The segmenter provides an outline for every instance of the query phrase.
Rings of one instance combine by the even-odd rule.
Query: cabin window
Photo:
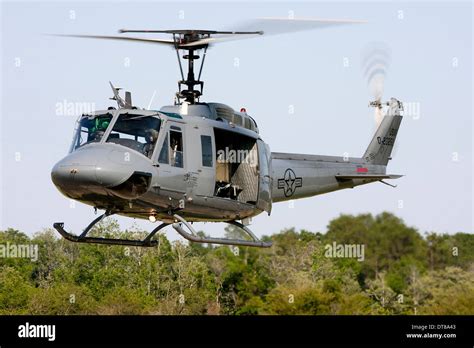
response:
[[[107,142],[121,145],[137,151],[150,158],[154,150],[160,127],[160,121],[158,118],[149,116],[137,115],[121,114],[114,125],[112,130],[107,140]]]
[[[237,126],[242,126],[240,127],[244,126],[242,118],[239,114],[235,113],[233,116],[233,123]]]
[[[211,136],[201,135],[201,139],[202,159],[202,166],[208,167],[212,167],[213,165],[212,144],[212,140]]]
[[[166,134],[159,156],[158,162],[164,164],[169,164],[169,158],[168,153],[169,155],[169,149],[168,134]]]
[[[86,144],[100,142],[104,134],[110,123],[112,118],[112,114],[102,114],[104,115],[90,116],[83,116],[79,122],[78,121],[78,126],[74,140],[71,150],[74,150]]]
[[[252,126],[250,118],[246,117],[248,118],[245,118],[245,128],[246,128],[250,130],[252,130]]]
[[[183,168],[183,140],[182,131],[170,130],[169,135],[170,133],[170,164],[175,167]],[[178,127],[173,127],[176,128]]]

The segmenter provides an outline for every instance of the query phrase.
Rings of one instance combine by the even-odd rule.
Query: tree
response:
[[[329,222],[327,234],[287,229],[261,239],[273,241],[273,247],[268,249],[194,244],[179,241],[171,242],[161,232],[155,237],[159,244],[154,248],[74,244],[60,238],[50,229],[45,229],[31,237],[17,230],[0,231],[0,245],[4,253],[0,259],[0,314],[183,314],[220,314],[243,315],[271,314],[284,315],[357,314],[474,314],[474,235],[465,233],[449,235],[430,232],[424,239],[417,231],[392,214],[383,213],[376,216],[365,214],[355,216],[343,215]],[[91,232],[118,238],[144,239],[146,232],[135,227],[122,231],[114,219],[106,219]],[[334,242],[341,244],[359,244],[364,246],[364,258],[358,259],[345,254],[341,257],[326,253],[327,245]],[[6,254],[6,246],[15,248],[22,245],[38,247],[38,260]],[[226,234],[232,237],[241,237],[236,229],[228,227]]]
[[[427,243],[419,234],[416,229],[406,226],[403,221],[392,214],[385,212],[378,215],[374,218],[369,214],[365,214],[356,216],[344,215],[330,222],[327,233],[324,238],[325,242],[330,243],[334,241],[340,244],[360,244],[365,246],[365,259],[362,265],[359,278],[363,283],[366,278],[374,279],[378,273],[390,270],[391,267],[401,261],[404,257],[412,260],[425,267],[428,261],[426,257],[427,249]]]
[[[28,303],[34,288],[29,282],[27,278],[28,274],[24,275],[18,270],[10,266],[2,266],[0,269],[0,314],[28,314]]]
[[[451,315],[470,315],[474,314],[474,267],[470,267],[467,271],[457,267],[449,267],[444,269],[430,272],[419,279],[419,290],[423,293],[418,300],[419,305],[418,314]]]

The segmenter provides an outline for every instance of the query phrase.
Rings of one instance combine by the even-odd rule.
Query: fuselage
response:
[[[270,214],[273,202],[303,198],[373,182],[373,178],[342,180],[337,176],[360,173],[384,174],[386,166],[367,163],[365,159],[327,156],[279,153],[271,153],[269,147],[260,137],[256,123],[246,112],[236,112],[226,105],[213,103],[184,104],[163,107],[160,111],[133,109],[110,109],[81,116],[69,154],[55,165],[52,171],[52,180],[59,190],[68,197],[97,208],[132,217],[147,219],[151,217],[166,222],[173,221],[173,212],[177,212],[189,221],[223,221],[240,220],[255,216],[265,211]]]
[[[267,147],[260,138],[256,122],[244,113],[239,113],[224,105],[211,103],[163,107],[161,111],[130,109],[112,109],[81,116],[69,154],[55,165],[52,171],[52,180],[60,191],[66,196],[99,209],[111,210],[118,214],[146,219],[152,215],[163,221],[171,220],[170,214],[176,210],[190,221],[224,221],[247,218],[258,214],[271,205],[270,194],[270,181],[268,177],[259,180],[258,156],[269,156]],[[146,129],[138,130],[133,127],[116,130],[119,123],[126,118],[132,122],[148,118],[147,122],[155,127],[158,135],[148,152],[140,151],[149,143],[140,141]],[[96,119],[106,124],[98,140],[91,135],[92,130],[98,132]],[[220,152],[242,154],[243,158],[218,159]],[[218,188],[231,184],[229,188],[216,193]],[[235,194],[227,194],[227,191],[242,190]],[[240,149],[236,141],[245,145]],[[246,163],[251,156],[254,163]],[[263,190],[266,185],[266,192],[259,192],[259,188]],[[271,168],[267,162],[267,172]]]

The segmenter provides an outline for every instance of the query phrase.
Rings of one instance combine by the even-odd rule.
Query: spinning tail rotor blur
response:
[[[374,118],[377,127],[381,123],[383,116],[383,107],[382,98],[386,79],[391,60],[391,50],[384,42],[374,42],[367,45],[362,52],[361,66],[364,77],[366,79],[371,97],[373,98],[369,105],[375,108]]]

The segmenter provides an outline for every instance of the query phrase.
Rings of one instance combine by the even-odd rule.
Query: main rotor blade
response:
[[[206,38],[191,42],[190,43],[180,44],[180,47],[189,47],[207,45],[234,40],[253,38],[263,34],[254,34],[252,35],[247,36],[243,37],[240,37],[232,35],[227,36],[215,37]]]
[[[240,27],[238,29],[251,31],[252,30],[262,30],[266,36],[287,33],[324,28],[342,25],[353,24],[360,24],[367,23],[367,21],[361,20],[333,19],[303,18],[296,18],[292,19],[283,17],[265,17],[252,20],[246,22]]]
[[[196,30],[191,29],[187,30],[138,30],[120,29],[118,33],[155,33],[178,34],[215,34],[238,35],[256,35],[254,34],[260,35],[264,33],[261,31],[226,31],[204,30],[200,30],[196,29]]]
[[[183,47],[197,46],[205,44],[212,44],[229,41],[252,38],[262,35],[267,36],[308,30],[319,29],[341,25],[352,24],[360,24],[367,23],[367,21],[359,20],[320,19],[303,18],[299,19],[277,18],[266,17],[253,20],[250,20],[239,26],[236,30],[228,33],[245,33],[250,34],[244,36],[224,35],[207,38],[180,45]],[[227,32],[215,32],[218,34],[223,34]]]
[[[99,39],[111,40],[130,41],[149,43],[164,44],[168,45],[175,46],[175,42],[172,40],[156,39],[146,38],[142,38],[119,36],[113,36],[91,35],[82,35],[52,34],[53,36],[66,37],[78,38]],[[221,41],[222,38],[207,38],[198,40],[188,43],[177,43],[178,47],[185,47],[202,46]]]
[[[181,47],[190,47],[207,45],[211,45],[217,43],[235,40],[253,38],[263,35],[267,36],[300,31],[316,29],[323,29],[323,28],[349,24],[361,24],[368,22],[363,20],[331,19],[297,18],[293,19],[273,17],[266,17],[247,21],[234,30],[226,31],[200,30],[136,30],[122,29],[118,31],[121,33],[156,33],[179,34],[201,34],[218,35],[212,37],[204,38],[191,42],[178,44]]]
[[[115,36],[90,35],[70,35],[54,34],[54,36],[82,38],[101,39],[110,40],[133,41],[149,43],[162,44],[170,45],[174,46],[175,44],[173,40],[154,39],[142,38],[129,37]]]
[[[128,41],[171,45],[174,46],[177,44],[180,48],[197,46],[201,47],[221,42],[246,38],[251,38],[263,35],[272,35],[315,29],[320,29],[333,26],[348,24],[357,24],[366,23],[366,21],[357,20],[325,19],[299,18],[300,19],[278,18],[267,17],[248,21],[238,29],[234,30],[221,31],[213,30],[140,30],[119,29],[119,33],[153,33],[176,34],[183,35],[187,34],[202,35],[217,35],[217,36],[201,38],[188,42],[181,42],[177,43],[173,40],[169,40],[149,38],[143,38],[119,36],[89,35],[53,35],[56,36],[98,39]]]
[[[158,33],[175,34],[182,35],[186,34],[199,35],[220,35],[217,37],[206,37],[199,39],[194,40],[186,43],[179,43],[179,47],[191,47],[208,45],[223,41],[234,39],[256,37],[265,33],[262,31],[226,31],[204,30],[138,30],[120,29],[118,33]],[[235,36],[242,36],[243,37],[237,37]]]

